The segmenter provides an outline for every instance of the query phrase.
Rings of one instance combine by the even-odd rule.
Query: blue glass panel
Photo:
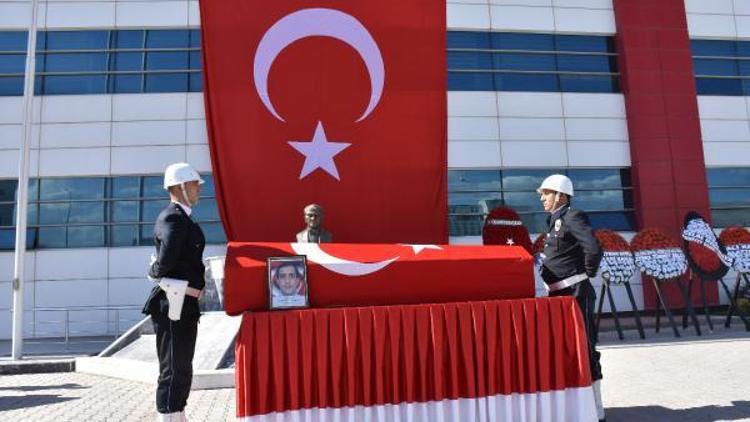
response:
[[[450,236],[477,236],[481,235],[484,218],[480,215],[449,215],[449,230]]]
[[[140,194],[140,178],[136,176],[124,176],[120,177],[115,177],[111,178],[111,192],[110,196],[113,198],[138,198]]]
[[[115,42],[114,46],[117,48],[144,48],[144,41],[145,31],[141,30],[116,30]]]
[[[448,31],[447,34],[447,48],[467,48],[486,49],[490,48],[490,34],[486,32]]]
[[[623,177],[621,169],[569,169],[566,174],[573,180],[574,189],[619,189],[623,187]]]
[[[493,49],[514,50],[530,50],[555,51],[554,43],[554,39],[553,35],[543,34],[500,33],[492,33],[491,42]]]
[[[194,30],[190,30],[190,42],[189,46],[195,48],[200,48],[201,46],[201,32],[198,28]]]
[[[522,169],[518,170],[502,170],[502,177],[503,189],[507,191],[524,191],[522,190],[534,191],[540,186],[542,181],[551,174],[559,173],[563,173],[563,170],[557,169],[541,169],[537,170],[527,169]]]
[[[143,82],[144,76],[141,74],[128,74],[126,75],[114,75],[110,76],[110,83],[109,92],[116,93],[139,93],[143,91]]]
[[[141,71],[144,67],[144,52],[121,52],[113,54],[113,69],[120,71]]]
[[[167,74],[150,74],[146,75],[145,86],[145,92],[187,92],[188,84],[188,73],[169,73]]]
[[[146,48],[187,48],[190,44],[189,40],[190,32],[189,30],[148,30],[146,36]]]
[[[23,95],[23,89],[24,79],[22,76],[6,77],[0,77],[0,96],[18,96]]]
[[[14,218],[15,210],[15,204],[10,203],[8,204],[0,204],[0,226],[6,226],[10,227],[15,225],[15,216]]]
[[[527,228],[530,233],[542,233],[547,231],[547,221],[548,213],[541,212],[539,213],[528,213],[520,214],[521,219],[524,224]]]
[[[202,73],[189,73],[189,92],[202,92],[203,88],[203,80]]]
[[[30,179],[29,181],[28,194],[28,200],[31,201],[35,201],[39,199],[39,179]]]
[[[493,77],[493,73],[465,72],[448,72],[448,83],[447,81],[448,90],[459,91],[494,91]]]
[[[215,188],[213,176],[209,175],[202,174],[201,176],[205,182],[201,187],[202,188],[201,193],[201,197],[215,197]]]
[[[500,192],[462,192],[458,193],[451,193],[448,198],[449,212],[453,214],[486,214],[494,208],[503,204],[502,197]]]
[[[554,71],[556,68],[554,54],[529,54],[495,53],[493,59],[495,69],[510,70],[543,71]]]
[[[40,248],[62,248],[66,247],[66,227],[42,227],[38,229],[38,241],[37,246]]]
[[[610,92],[608,93],[620,92],[619,79],[617,76],[574,75],[561,74],[559,76],[560,90],[564,92]]]
[[[701,78],[696,78],[696,87],[698,95],[735,95],[739,96],[743,95],[743,85],[740,79]]]
[[[743,206],[747,207],[750,206],[750,188],[714,188],[709,190],[710,203],[712,207],[730,207]]]
[[[555,92],[559,90],[557,75],[553,74],[525,74],[503,73],[496,73],[494,76],[495,86],[498,91],[525,91],[548,92]]]
[[[45,68],[45,72],[63,72],[86,71],[106,71],[108,58],[106,53],[59,53],[57,54],[47,54],[45,60],[46,61]]]
[[[193,51],[189,53],[189,68],[192,69],[202,69],[202,55],[200,51]]]
[[[608,190],[580,191],[575,191],[575,195],[572,202],[578,208],[589,211],[598,211],[621,210],[626,208],[622,190]]]
[[[70,200],[103,199],[105,192],[105,178],[93,178],[79,177],[77,178],[46,178],[41,180],[41,200]]]
[[[503,193],[503,197],[505,204],[519,212],[527,212],[544,211],[540,199],[540,195],[534,191],[528,192],[506,192]]]
[[[109,31],[84,30],[86,31],[47,31],[46,36],[47,50],[97,49],[107,49],[109,42]]]
[[[635,220],[633,213],[621,211],[622,212],[591,212],[587,213],[591,224],[594,229],[604,228],[616,231],[635,231],[636,227]]]
[[[617,68],[616,63],[613,56],[591,55],[571,55],[559,54],[557,57],[557,67],[559,71],[595,72],[617,73]]]
[[[448,69],[466,69],[487,70],[492,69],[492,65],[491,54],[487,53],[473,52],[453,52],[449,51],[447,54]]]
[[[70,222],[71,212],[70,203],[60,203],[40,204],[39,223],[43,225],[50,224],[66,224]]]
[[[146,54],[146,69],[151,70],[185,70],[189,68],[188,58],[189,58],[188,52],[185,51],[181,52],[150,52]]]
[[[138,246],[139,234],[139,225],[114,225],[110,227],[109,242],[111,246]]]
[[[154,245],[154,236],[153,223],[149,224],[140,225],[139,228],[140,240],[139,238],[140,245],[148,245],[146,246]]]
[[[99,223],[105,221],[105,202],[74,202],[70,204],[70,214],[69,223]]]
[[[217,203],[215,199],[203,198],[205,199],[201,199],[195,207],[193,216],[196,221],[201,221],[220,220]]]
[[[734,76],[738,75],[737,60],[721,59],[693,59],[694,67],[694,71],[696,75],[705,75],[728,76]]]
[[[4,54],[0,56],[0,73],[19,73],[23,74],[25,71],[25,64],[26,54]]]
[[[750,60],[739,60],[737,63],[739,74],[739,75],[746,76],[750,76]]]
[[[0,51],[21,51],[25,52],[27,49],[27,33],[24,31],[0,31]],[[41,34],[38,34],[37,38],[39,39]]]
[[[563,51],[590,52],[615,52],[614,40],[613,37],[595,36],[567,35],[556,35],[555,37],[556,51]]]
[[[495,190],[499,191],[501,188],[501,174],[499,170],[448,170],[448,188],[449,192],[469,191],[490,191]]]
[[[138,222],[138,213],[139,201],[113,201],[112,204],[112,222]]]
[[[81,94],[92,94],[105,93],[107,75],[89,75],[85,76],[77,75],[53,76],[44,76],[43,83],[43,94],[52,95]]]
[[[226,237],[221,223],[205,223],[200,225],[204,233],[204,235],[208,244],[221,244],[226,243]]]
[[[691,40],[690,43],[693,56],[736,56],[736,44],[731,41],[709,40]]]
[[[732,209],[712,210],[712,221],[715,227],[727,227],[733,225],[738,225],[746,227],[750,226],[750,208],[741,208],[739,209]]]
[[[169,204],[169,200],[151,200],[147,201],[141,201],[141,222],[153,224],[158,216],[165,207]]]
[[[0,180],[0,202],[15,202],[16,189],[18,184],[16,180]]]
[[[725,186],[729,187],[734,186],[750,187],[750,168],[708,168],[707,173],[708,187]]]
[[[30,225],[37,225],[38,223],[38,205],[33,203],[28,205],[27,212],[27,224]],[[15,225],[15,220],[14,223]]]
[[[163,176],[144,176],[143,179],[143,198],[161,198],[165,199],[169,197],[167,191],[163,187]]]
[[[15,229],[0,229],[0,250],[14,250],[15,246]],[[37,229],[32,228],[27,230],[26,241],[26,245],[27,249],[33,249],[36,242],[36,233]]]
[[[82,247],[100,247],[105,246],[104,241],[105,226],[73,226],[68,228],[67,237],[67,247],[71,248]]]

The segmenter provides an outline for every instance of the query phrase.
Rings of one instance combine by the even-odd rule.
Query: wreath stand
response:
[[[620,340],[624,340],[624,336],[619,319],[618,314],[611,291],[611,287],[608,280],[602,277],[602,284],[599,297],[599,303],[597,309],[596,323],[595,330],[598,336],[604,298],[606,293],[610,307],[610,312],[614,319],[617,332]],[[645,340],[645,335],[643,327],[631,287],[629,281],[624,281],[623,283],[626,289],[631,306],[635,319],[640,338]]]
[[[730,294],[728,287],[724,284],[723,279],[720,281],[726,292],[730,301],[730,303],[724,326],[729,329],[731,325],[731,319],[734,313],[735,309],[737,309],[738,315],[742,320],[745,325],[747,331],[750,331],[750,324],[747,319],[747,318],[737,304],[740,286],[743,278],[746,284],[750,284],[750,279],[748,279],[748,273],[743,273],[737,272],[733,294]]]

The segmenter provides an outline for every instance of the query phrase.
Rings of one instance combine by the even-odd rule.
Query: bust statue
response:
[[[328,243],[332,242],[332,237],[331,233],[322,228],[322,222],[324,215],[323,208],[317,204],[310,204],[304,208],[304,218],[307,228],[296,234],[296,241],[299,243]]]

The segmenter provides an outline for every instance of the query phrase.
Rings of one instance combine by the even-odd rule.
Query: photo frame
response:
[[[306,258],[304,255],[293,255],[295,256],[275,257],[271,257],[267,258],[267,262],[268,274],[267,278],[269,297],[269,309],[273,310],[307,308],[309,304]]]

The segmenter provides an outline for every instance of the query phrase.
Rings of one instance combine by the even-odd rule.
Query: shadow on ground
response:
[[[27,395],[24,396],[0,397],[0,412],[20,409],[60,403],[78,399],[77,397],[62,397],[59,395]]]
[[[32,391],[64,389],[68,390],[79,389],[85,389],[90,387],[85,386],[75,383],[65,383],[67,384],[53,385],[29,386],[12,386],[0,387],[0,391],[23,391],[28,392]]]
[[[633,421],[648,422],[688,421],[695,422],[731,421],[746,420],[750,417],[750,401],[733,401],[731,406],[707,406],[683,409],[672,409],[659,406],[642,406],[622,408],[607,408],[607,422],[631,422]]]

